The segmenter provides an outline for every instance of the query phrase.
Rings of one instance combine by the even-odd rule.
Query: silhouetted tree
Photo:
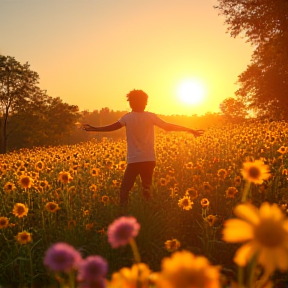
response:
[[[220,103],[219,107],[223,116],[224,116],[226,121],[233,123],[238,123],[243,121],[248,114],[246,106],[240,101],[234,98],[230,97],[225,99]]]
[[[0,154],[6,152],[8,135],[7,134],[7,126],[10,115],[18,112],[20,107],[25,107],[25,104],[30,102],[32,100],[30,98],[32,94],[39,92],[39,87],[37,86],[39,78],[38,74],[35,72],[30,70],[30,65],[26,63],[22,65],[13,57],[0,55]]]
[[[249,0],[245,1],[231,0],[218,0],[219,5],[214,7],[225,17],[225,22],[228,26],[227,30],[232,37],[242,36],[253,45],[254,49],[250,64],[244,72],[239,77],[238,81],[240,88],[235,93],[238,99],[244,102],[251,109],[259,115],[269,115],[273,114],[279,118],[288,118],[288,19],[288,0]]]

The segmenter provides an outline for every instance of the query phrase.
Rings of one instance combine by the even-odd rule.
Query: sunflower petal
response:
[[[235,207],[234,212],[234,213],[237,217],[242,219],[254,225],[257,225],[259,222],[259,212],[257,208],[251,204],[247,203],[243,204],[240,204]]]
[[[254,231],[252,225],[242,220],[238,219],[228,219],[224,224],[224,228],[222,232],[223,234],[223,240],[227,242],[237,243],[240,242],[244,242],[253,238],[254,236]]]
[[[243,245],[236,251],[234,258],[234,262],[241,267],[245,266],[247,263],[257,251],[256,249],[257,245],[254,245],[253,241]]]

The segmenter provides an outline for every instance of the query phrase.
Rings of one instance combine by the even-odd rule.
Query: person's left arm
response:
[[[91,132],[91,131],[98,132],[103,132],[114,131],[119,129],[123,127],[120,123],[119,121],[118,121],[114,123],[106,126],[103,126],[95,127],[88,124],[83,124],[81,127],[83,130]]]

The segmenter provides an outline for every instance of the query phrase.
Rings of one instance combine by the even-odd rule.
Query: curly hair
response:
[[[140,111],[144,111],[147,104],[148,98],[148,96],[144,91],[140,90],[135,90],[135,89],[131,91],[125,96],[127,97],[127,101],[129,101],[130,107],[133,109],[131,110]]]

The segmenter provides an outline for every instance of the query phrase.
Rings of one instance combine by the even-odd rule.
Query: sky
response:
[[[233,97],[238,87],[236,83],[239,75],[246,70],[252,55],[252,47],[244,39],[231,37],[227,32],[227,28],[224,24],[224,19],[213,6],[217,4],[217,0],[7,0],[0,0],[0,54],[13,57],[22,64],[28,62],[31,69],[39,74],[39,86],[53,97],[60,97],[65,103],[78,106],[80,110],[94,111],[106,107],[115,111],[130,111],[125,95],[134,89],[140,89],[147,93],[149,97],[146,110],[163,115],[203,115],[209,112],[219,112],[219,104],[228,97]],[[191,82],[195,85],[182,98],[179,91],[181,84]],[[196,95],[199,88],[202,93]]]

